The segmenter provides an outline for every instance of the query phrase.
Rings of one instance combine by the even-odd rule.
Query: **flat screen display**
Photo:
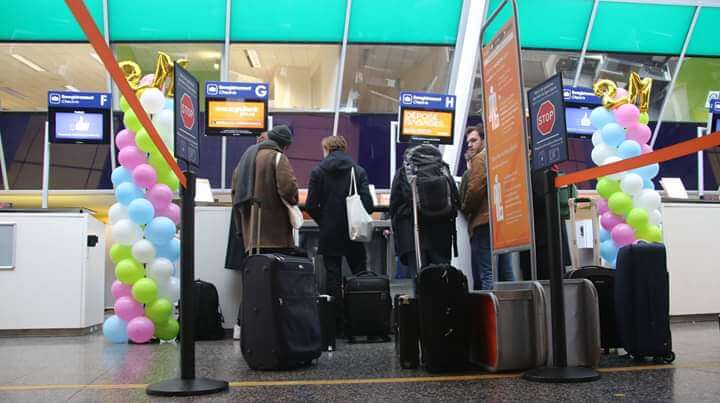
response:
[[[208,99],[206,102],[207,119],[206,126],[206,135],[230,135],[257,134],[266,130],[267,114],[267,105],[265,100],[234,100]]]
[[[105,109],[93,109],[85,108],[81,109],[65,108],[51,108],[49,111],[49,141],[52,143],[74,143],[97,144],[104,144],[109,142],[109,110]]]
[[[400,117],[400,142],[412,142],[442,144],[452,144],[454,117],[454,112],[445,110],[427,110],[421,109],[403,108]]]
[[[586,135],[592,135],[595,130],[591,123],[590,114],[593,109],[586,108],[566,107],[565,109],[567,133]]]

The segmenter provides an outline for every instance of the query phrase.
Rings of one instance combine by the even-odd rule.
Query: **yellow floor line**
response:
[[[230,387],[236,388],[280,386],[308,386],[341,385],[378,384],[405,383],[445,382],[465,382],[500,379],[515,379],[520,377],[521,373],[489,373],[470,375],[458,375],[411,377],[375,378],[312,380],[286,380],[250,381],[237,381],[229,383]],[[149,385],[146,384],[50,384],[46,385],[8,385],[0,386],[0,392],[46,390],[65,390],[69,389],[76,390],[80,389],[95,390],[121,390],[144,389]],[[672,369],[709,369],[720,368],[720,363],[715,361],[680,364],[654,365],[646,365],[623,367],[599,368],[598,371],[602,373],[631,372]]]

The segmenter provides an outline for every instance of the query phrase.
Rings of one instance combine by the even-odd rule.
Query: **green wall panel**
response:
[[[151,1],[145,0],[109,0],[109,23],[111,40],[118,41],[224,41],[225,33],[225,13],[226,5],[225,0],[204,0],[200,2],[196,0]]]
[[[704,105],[709,91],[715,91],[720,90],[720,59],[714,58],[690,58],[685,59],[678,75],[674,90],[664,119],[671,121],[682,121],[707,122],[708,110]]]
[[[720,8],[706,8],[701,9],[687,52],[690,55],[720,56],[720,45],[718,41],[717,27],[720,22]]]
[[[7,41],[86,41],[86,37],[70,10],[62,0],[2,0],[0,7],[0,40]],[[102,0],[84,0],[101,33],[103,33]]]
[[[352,11],[348,38],[350,42],[427,44],[433,44],[454,45],[457,37],[458,25],[462,9],[462,0],[355,0],[352,4]]]
[[[346,4],[341,0],[233,0],[232,4],[231,37],[232,41],[255,42],[342,42]]]
[[[689,6],[601,2],[598,8],[595,23],[589,43],[589,50],[594,51],[660,54],[680,54],[694,11],[694,7]]]

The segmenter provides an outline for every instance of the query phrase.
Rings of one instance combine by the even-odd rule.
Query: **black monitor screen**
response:
[[[98,144],[104,144],[109,142],[109,110],[105,109],[90,109],[74,110],[71,108],[51,108],[49,111],[49,134],[51,143],[75,143]]]

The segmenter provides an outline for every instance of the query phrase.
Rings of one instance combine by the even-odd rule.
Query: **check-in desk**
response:
[[[105,253],[105,225],[96,218],[91,210],[77,209],[0,209],[0,334],[51,335],[76,335],[89,331],[103,323],[104,307]]]

